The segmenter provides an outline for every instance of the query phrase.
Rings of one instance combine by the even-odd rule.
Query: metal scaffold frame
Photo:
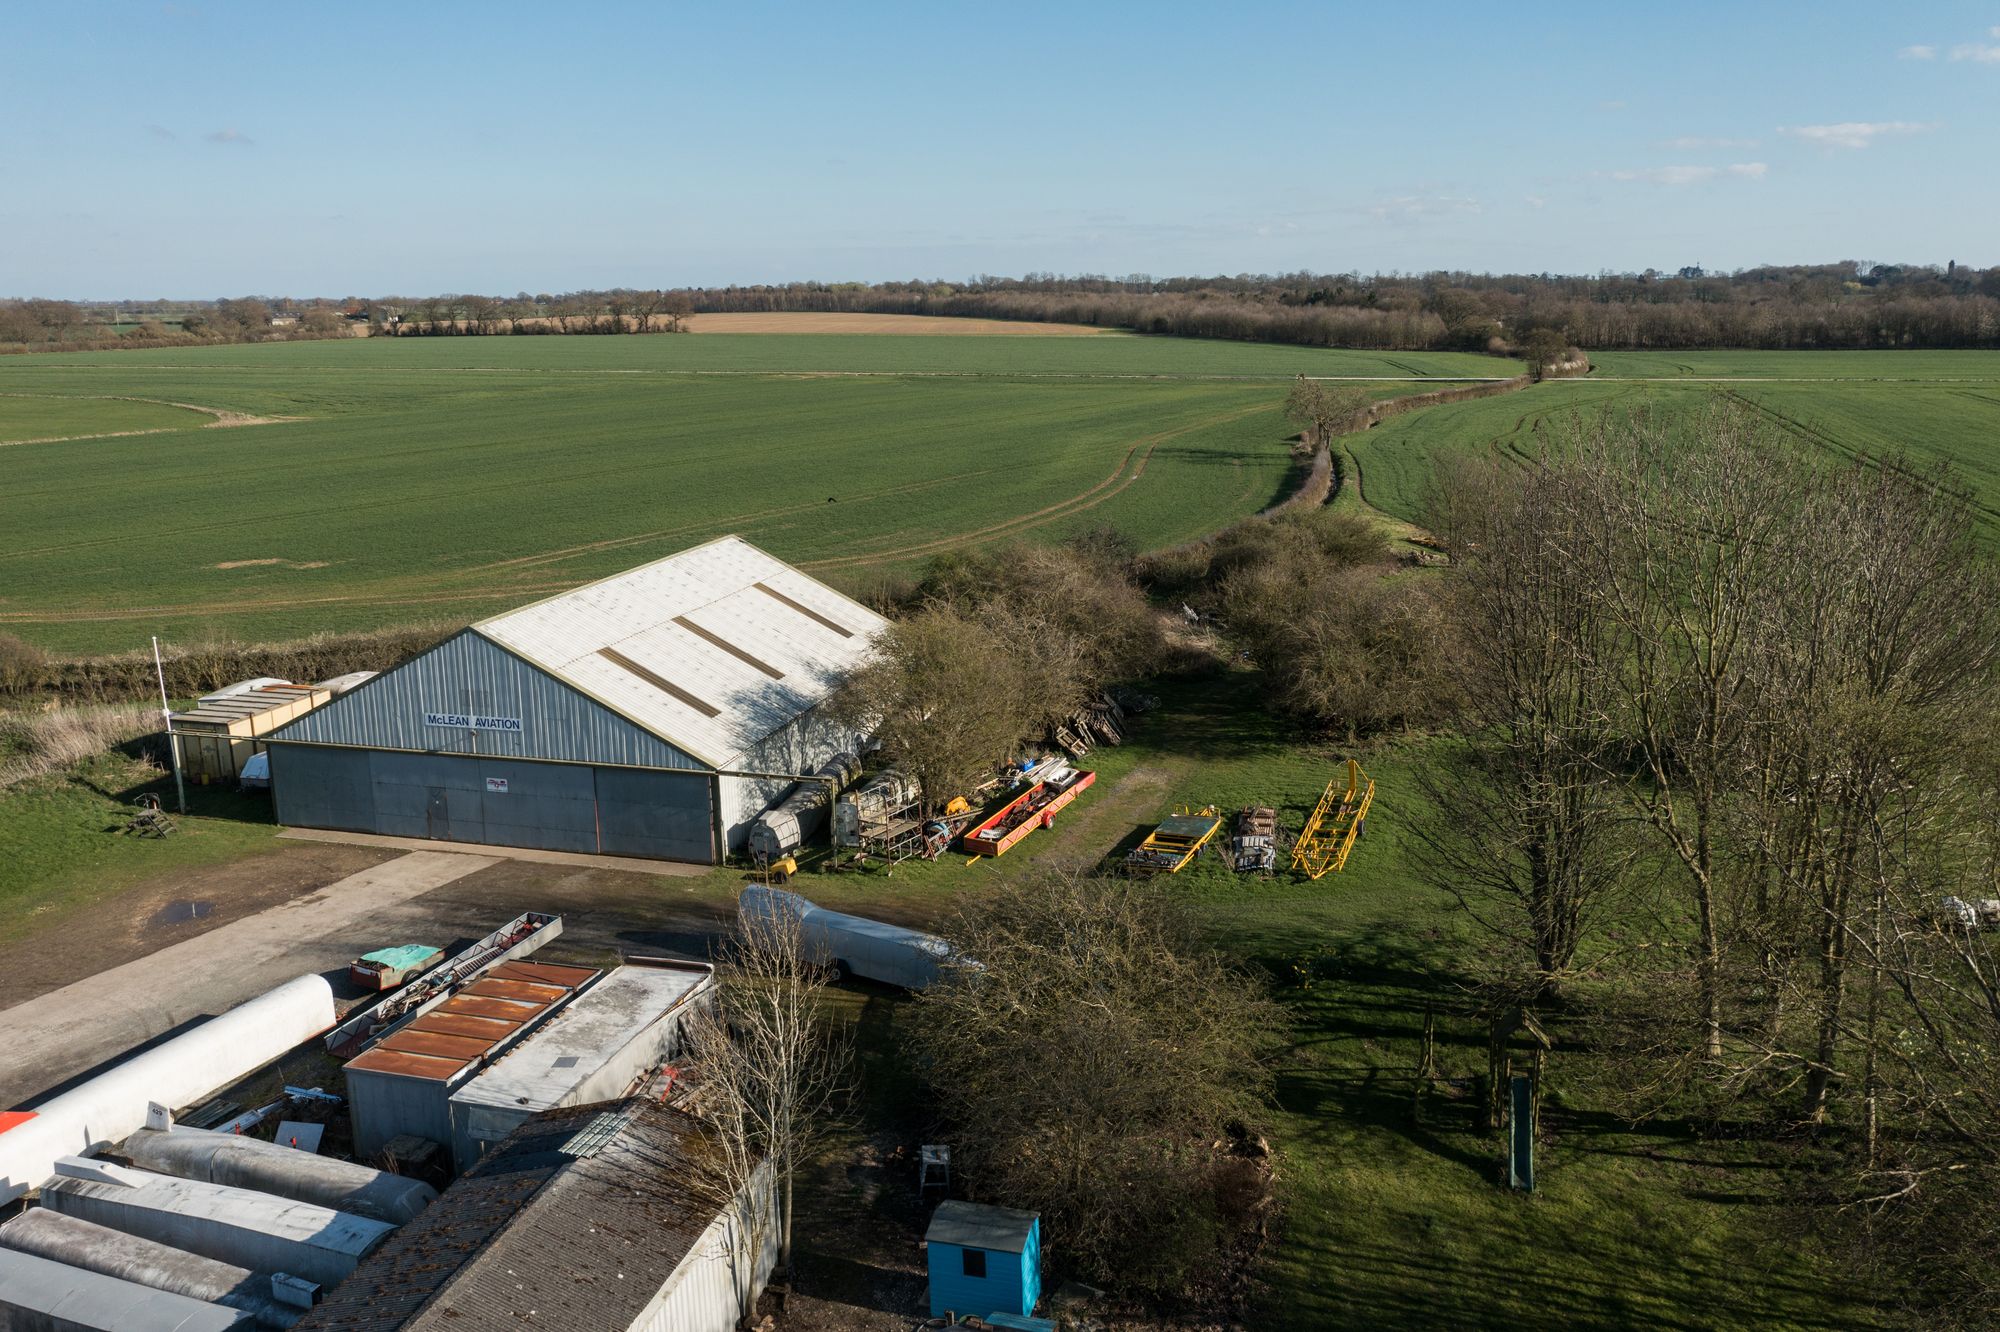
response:
[[[1343,869],[1372,804],[1376,784],[1363,773],[1357,761],[1349,759],[1345,788],[1337,778],[1328,784],[1292,850],[1289,868],[1314,880]]]

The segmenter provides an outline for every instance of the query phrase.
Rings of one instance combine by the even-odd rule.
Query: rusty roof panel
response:
[[[414,1026],[394,1033],[379,1044],[377,1048],[465,1060],[478,1059],[491,1048],[493,1041],[489,1039],[426,1031]]]
[[[500,1019],[517,1024],[531,1020],[546,1006],[507,999],[462,993],[453,997],[440,1006],[440,1011]]]
[[[569,992],[572,987],[506,979],[482,978],[464,989],[461,993],[542,1005],[556,1002]]]
[[[503,1039],[519,1028],[516,1022],[461,1013],[447,1013],[441,1009],[419,1016],[404,1030],[418,1030],[449,1035],[482,1039],[490,1043]]]
[[[487,975],[494,978],[521,980],[577,988],[597,974],[592,968],[557,964],[510,960],[490,970]]]
[[[446,1081],[474,1061],[423,1054],[377,1046],[351,1061],[346,1067],[380,1073],[393,1074],[434,1081]]]
[[[599,975],[594,968],[511,962],[500,966],[391,1034],[347,1065],[349,1069],[389,1073],[447,1083],[488,1056]]]

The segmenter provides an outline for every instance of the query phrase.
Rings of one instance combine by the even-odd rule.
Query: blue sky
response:
[[[1568,5],[1404,3],[571,4],[14,0],[0,9],[0,294],[105,297],[422,293],[1065,272],[1152,273],[1462,269],[1578,272],[1793,261],[2000,262],[2000,3]]]

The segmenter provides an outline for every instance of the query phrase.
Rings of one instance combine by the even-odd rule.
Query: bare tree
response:
[[[1466,649],[1456,664],[1463,740],[1442,749],[1421,778],[1433,813],[1413,825],[1421,874],[1457,899],[1470,916],[1507,947],[1499,983],[1525,1004],[1556,994],[1569,979],[1587,935],[1623,879],[1629,854],[1619,833],[1620,792],[1605,772],[1617,744],[1608,706],[1618,672],[1610,616],[1585,555],[1593,538],[1586,489],[1576,468],[1545,459],[1510,477],[1489,468],[1465,470],[1457,480],[1471,488],[1435,520],[1453,556],[1448,593]]]
[[[893,624],[879,641],[875,656],[846,679],[830,703],[831,714],[879,737],[889,758],[917,781],[933,808],[968,792],[1001,762],[1012,758],[1036,711],[1028,694],[1028,679],[1010,643],[982,621],[938,605]]]
[[[1794,547],[1803,502],[1798,461],[1752,409],[1719,401],[1689,419],[1662,424],[1641,416],[1580,422],[1563,444],[1590,490],[1587,539],[1576,551],[1587,577],[1601,587],[1623,668],[1609,675],[1621,723],[1637,746],[1646,780],[1619,784],[1662,839],[1682,875],[1695,918],[1695,959],[1703,1048],[1710,1059],[1721,1057],[1725,1017],[1721,863],[1725,801],[1741,782],[1750,741],[1761,716],[1759,644],[1769,633],[1785,570],[1797,569]],[[1783,909],[1766,901],[1763,916]]]
[[[835,1124],[835,1101],[847,1088],[850,1053],[844,1036],[829,1025],[823,1011],[824,979],[805,942],[796,912],[742,913],[718,956],[718,988],[714,1005],[691,1020],[687,1034],[696,1109],[716,1128],[716,1167],[731,1196],[745,1199],[744,1227],[750,1272],[760,1267],[764,1243],[776,1241],[776,1267],[788,1274],[792,1260],[794,1177]],[[775,1175],[777,1194],[775,1236],[764,1233],[762,1196],[767,1166]]]

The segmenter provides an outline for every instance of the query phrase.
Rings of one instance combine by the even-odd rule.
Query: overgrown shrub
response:
[[[1210,1286],[1231,1257],[1232,1243],[1268,1205],[1267,1189],[1245,1186],[1242,1158],[1223,1145],[1266,1105],[1278,1017],[1259,986],[1201,943],[1181,903],[1155,886],[1074,874],[1045,874],[1008,884],[963,905],[942,932],[977,968],[956,971],[916,999],[908,1040],[953,1134],[955,1170],[979,1199],[1041,1212],[1048,1233],[1063,1237],[1050,1258],[1060,1272],[1126,1292],[1175,1303]]]
[[[433,645],[460,627],[450,621],[344,633],[319,634],[288,642],[254,643],[209,640],[161,645],[167,690],[173,698],[193,697],[244,679],[268,676],[304,683],[358,670],[387,670]],[[51,696],[73,702],[149,699],[158,697],[159,683],[150,649],[103,655],[64,657],[47,653],[17,639],[0,638],[0,695],[18,697]]]
[[[158,710],[135,705],[52,709],[30,712],[0,713],[0,791],[25,780],[85,763],[115,748],[163,729]]]

